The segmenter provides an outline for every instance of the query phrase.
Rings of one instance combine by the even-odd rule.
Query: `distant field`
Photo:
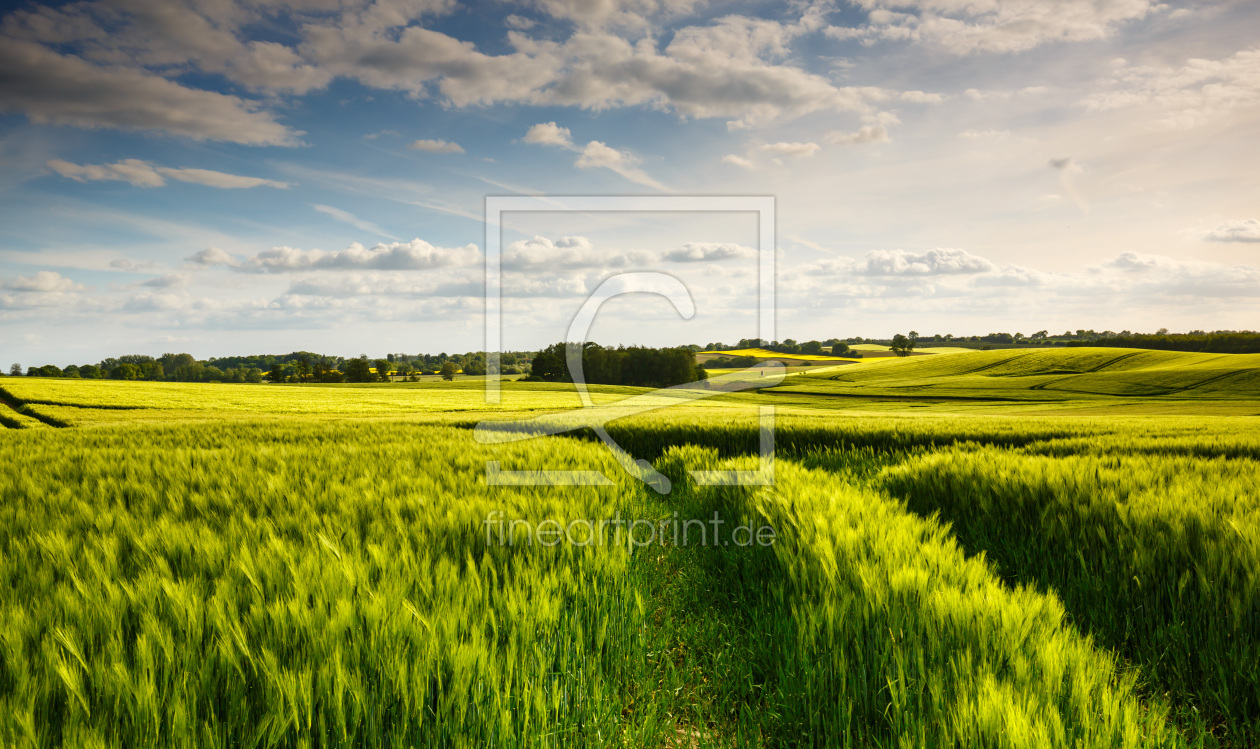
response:
[[[1223,355],[1099,348],[1095,349],[978,351],[939,357],[912,358],[861,368],[796,377],[778,389],[802,394],[898,400],[981,400],[1027,402],[1064,402],[1095,399],[1216,400],[1254,399],[1260,397],[1260,355]]]
[[[520,441],[480,442],[473,428],[482,419],[583,420],[572,384],[505,383],[502,406],[487,406],[480,381],[321,386],[151,383],[0,377],[0,737],[0,746],[64,747],[798,747],[1260,747],[1260,616],[1260,357],[1093,349],[982,351],[794,368],[779,387],[729,393],[592,386],[598,405],[652,403],[659,409],[607,422],[608,436],[672,482],[667,496],[632,478],[589,431]],[[611,517],[771,526],[772,545],[551,545],[498,542],[488,518],[559,524]],[[690,471],[755,469],[761,437],[756,406],[777,405],[772,486],[697,485]],[[557,487],[488,484],[488,460],[512,471],[600,470],[608,483]]]
[[[702,361],[711,358],[721,357],[748,356],[760,359],[771,359],[783,361],[808,361],[831,362],[858,362],[862,360],[852,358],[799,354],[786,354],[758,348],[750,348],[725,351],[716,351],[698,352],[697,358]]]

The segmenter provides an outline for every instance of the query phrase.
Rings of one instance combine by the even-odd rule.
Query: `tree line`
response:
[[[1194,331],[1184,334],[1175,334],[1162,330],[1154,334],[1125,334],[1091,340],[1067,342],[1067,346],[1098,346],[1147,349],[1189,352],[1234,354],[1260,353],[1260,333],[1249,331],[1217,331],[1209,333],[1204,331]]]
[[[635,346],[605,347],[594,343],[580,345],[583,376],[586,383],[664,388],[707,379],[707,372],[696,364],[695,351],[692,347],[654,348]],[[534,355],[531,366],[532,373],[525,381],[573,382],[567,362],[568,350],[579,345],[561,342],[550,346]]]
[[[273,383],[286,382],[308,382],[329,383],[386,381],[399,378],[415,381],[422,375],[439,375],[451,380],[458,373],[475,376],[488,374],[488,358],[483,351],[463,354],[388,354],[384,358],[371,360],[365,355],[349,358],[299,351],[283,355],[236,356],[198,360],[189,353],[165,354],[160,357],[133,355],[107,358],[95,364],[72,365],[62,368],[52,365],[26,368],[14,363],[9,370],[10,376],[185,382]],[[505,352],[499,355],[501,374],[520,374],[527,370],[531,352]]]

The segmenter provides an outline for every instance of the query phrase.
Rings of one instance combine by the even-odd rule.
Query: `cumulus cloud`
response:
[[[821,150],[821,146],[813,142],[777,142],[757,145],[748,149],[744,157],[737,154],[729,154],[722,157],[721,162],[751,170],[767,164],[783,165],[785,159],[792,159],[797,160],[811,157]]]
[[[569,148],[574,146],[569,128],[560,127],[553,121],[545,123],[539,123],[530,127],[523,139],[525,143],[547,145],[553,145]]]
[[[54,271],[41,270],[29,276],[18,276],[12,279],[0,282],[0,288],[12,291],[36,293],[61,293],[85,290],[84,286],[60,275]]]
[[[775,35],[766,31],[774,22],[720,21],[708,26],[679,28],[664,50],[650,38],[633,40],[599,29],[580,29],[562,42],[533,38],[520,31],[508,32],[512,52],[488,56],[471,44],[420,26],[409,26],[390,34],[358,25],[309,26],[300,50],[324,69],[376,88],[399,90],[420,97],[438,93],[456,107],[505,103],[578,107],[595,110],[641,105],[667,109],[689,118],[728,118],[730,127],[749,127],[820,111],[867,111],[871,101],[886,95],[876,88],[837,87],[828,79],[775,59],[779,47],[766,41]]]
[[[650,176],[637,166],[641,161],[631,154],[612,147],[601,141],[589,141],[585,146],[580,148],[573,142],[570,129],[558,126],[555,122],[537,123],[529,129],[523,139],[525,143],[540,145],[557,146],[580,154],[574,164],[578,169],[606,168],[635,183],[663,191],[668,191],[667,187]]]
[[[993,271],[997,268],[990,260],[969,253],[962,249],[940,248],[921,253],[917,253],[900,250],[879,250],[868,252],[865,257],[865,262],[856,268],[857,272],[875,276],[912,275],[922,276],[928,275],[979,274]]]
[[[300,134],[275,121],[274,115],[260,110],[258,104],[233,96],[187,87],[139,68],[94,65],[77,56],[57,53],[41,45],[6,37],[0,45],[0,69],[6,72],[0,79],[0,111],[23,113],[34,123],[51,123],[78,127],[154,131],[201,140],[218,140],[250,145],[296,145]]]
[[[831,131],[825,136],[827,141],[831,143],[850,145],[857,145],[890,142],[890,137],[885,126],[881,124],[867,125],[854,132]]]
[[[268,273],[282,273],[330,269],[392,270],[396,271],[425,270],[472,265],[482,258],[477,246],[472,244],[453,248],[438,247],[419,239],[408,242],[381,243],[368,249],[356,242],[343,251],[304,250],[288,247],[277,247],[262,252],[240,264],[236,269],[247,272]]]
[[[93,127],[151,130],[192,137],[255,144],[294,145],[300,134],[282,125],[259,102],[186,86],[168,77],[175,70],[221,75],[248,90],[268,94],[306,94],[343,76],[375,89],[400,91],[416,98],[438,97],[455,108],[506,103],[603,109],[640,106],[671,110],[686,118],[726,118],[731,128],[753,127],[821,111],[868,112],[872,103],[896,95],[873,87],[841,87],[792,63],[793,41],[822,27],[823,8],[803,5],[794,20],[779,21],[728,15],[706,22],[674,27],[663,47],[646,19],[674,17],[687,3],[659,0],[622,3],[538,0],[539,11],[576,23],[568,37],[533,36],[531,20],[509,15],[508,52],[485,54],[475,44],[435,30],[424,21],[458,7],[450,0],[361,3],[131,2],[121,11],[111,3],[89,0],[53,8],[40,7],[11,14],[4,23],[0,67],[9,73],[0,84],[0,109],[23,112],[38,121]],[[248,38],[252,31],[279,18],[299,31],[295,45]],[[929,102],[934,95],[912,90],[903,100]]]
[[[1225,242],[1260,242],[1260,220],[1254,219],[1241,219],[1239,220],[1226,220],[1204,234],[1204,238],[1210,241]]]
[[[188,286],[191,282],[191,278],[185,273],[172,273],[155,277],[140,283],[143,287],[164,289],[179,288]]]
[[[504,270],[521,272],[532,271],[564,272],[583,269],[621,269],[647,266],[659,260],[656,253],[644,250],[619,251],[596,248],[588,238],[581,236],[563,236],[555,240],[542,236],[536,236],[530,239],[514,241],[506,248],[501,259],[501,266]]]
[[[686,263],[693,262],[707,262],[734,259],[744,259],[757,257],[758,253],[756,249],[733,243],[687,242],[678,248],[663,255],[663,259],[672,262]]]
[[[1102,89],[1084,98],[1081,103],[1090,110],[1104,111],[1133,107],[1144,108],[1156,113],[1155,125],[1163,128],[1185,130],[1220,120],[1238,110],[1254,108],[1260,104],[1260,48],[1252,47],[1221,59],[1190,59],[1182,66],[1128,65],[1124,60],[1099,84]]]
[[[454,274],[446,273],[419,277],[380,272],[357,272],[347,274],[325,275],[300,279],[292,283],[286,293],[286,297],[317,297],[327,299],[343,299],[357,297],[397,296],[427,299],[461,297],[484,297],[484,278],[475,273]],[[287,307],[308,306],[311,300],[296,301],[285,297],[281,303]]]
[[[220,265],[231,267],[239,266],[240,262],[236,257],[217,247],[209,247],[185,258],[185,262],[195,266],[209,267]]]
[[[779,142],[775,143],[763,144],[757,148],[761,152],[776,157],[801,158],[811,156],[818,152],[821,148],[817,143],[809,142]]]
[[[258,178],[249,177],[202,169],[179,169],[157,166],[139,159],[126,159],[113,164],[91,165],[79,165],[59,159],[47,161],[47,166],[62,176],[81,182],[92,181],[125,181],[135,186],[146,187],[160,187],[166,184],[165,178],[224,189],[245,189],[262,186],[284,189],[290,187],[288,183]]]
[[[408,146],[410,149],[423,151],[431,153],[445,154],[456,153],[463,154],[465,151],[458,143],[450,142],[440,139],[421,139],[413,142]]]
[[[1050,3],[1037,0],[889,0],[856,0],[856,4],[869,11],[868,24],[856,27],[828,27],[824,32],[836,39],[858,39],[870,44],[881,40],[920,42],[958,55],[1021,52],[1049,43],[1090,41],[1108,38],[1122,25],[1142,18],[1163,6],[1153,0],[1060,0]]]
[[[1241,265],[1231,266],[1210,261],[1190,260],[1133,252],[1125,252],[1113,259],[1100,264],[1097,269],[1121,271],[1130,287],[1141,291],[1143,296],[1222,298],[1260,297],[1260,269]]]
[[[639,159],[626,152],[615,149],[600,141],[590,141],[582,150],[580,155],[574,165],[579,169],[606,168],[635,183],[661,191],[670,191],[667,187],[647,174],[637,166]]]

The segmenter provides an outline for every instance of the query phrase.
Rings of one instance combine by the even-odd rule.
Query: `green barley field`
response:
[[[477,439],[476,424],[571,412],[582,404],[570,385],[504,383],[501,404],[486,405],[480,382],[349,385],[222,385],[0,378],[0,747],[1257,747],[1260,733],[1260,356],[1081,349],[952,353],[791,373],[778,386],[722,395],[610,421],[607,434],[670,479],[667,495],[628,475],[590,430],[494,444]],[[719,518],[732,527],[771,528],[772,543],[682,543],[662,532],[641,545],[590,533],[591,519],[641,518],[646,526]],[[758,406],[776,406],[772,486],[698,485],[690,471],[757,469]],[[486,479],[488,460],[509,471],[601,470],[605,483],[558,487],[494,484]],[[530,543],[529,527],[568,527],[575,542]],[[637,388],[591,386],[593,402],[602,406],[642,393]]]

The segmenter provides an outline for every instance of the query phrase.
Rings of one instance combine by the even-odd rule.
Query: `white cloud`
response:
[[[527,30],[537,25],[537,22],[529,18],[514,14],[510,14],[505,19],[505,24],[508,28],[518,30]]]
[[[678,29],[664,50],[648,37],[635,41],[600,30],[580,30],[561,42],[534,38],[515,30],[508,35],[514,51],[500,55],[485,55],[471,44],[415,25],[390,34],[356,25],[309,26],[300,50],[323,69],[376,88],[399,90],[421,98],[437,91],[454,107],[517,102],[541,106],[574,106],[592,110],[637,106],[670,109],[688,118],[727,118],[732,128],[749,127],[820,111],[868,111],[870,101],[887,96],[875,88],[838,88],[826,78],[774,60],[776,45],[768,43],[767,23],[719,23],[709,26]]]
[[[719,261],[730,259],[744,259],[757,257],[758,253],[756,249],[733,243],[689,242],[681,245],[678,249],[665,253],[662,258],[668,261],[682,263]]]
[[[312,204],[312,208],[337,220],[364,231],[393,239],[398,239],[380,227],[371,222],[361,219],[352,213],[335,207],[318,204]]]
[[[822,148],[817,143],[809,142],[779,142],[759,145],[758,150],[763,153],[777,157],[801,158],[812,156]]]
[[[1220,242],[1260,242],[1260,220],[1254,219],[1241,219],[1237,220],[1226,220],[1204,234],[1204,239]]]
[[[62,276],[58,272],[42,270],[35,273],[30,276],[18,276],[10,280],[0,282],[0,288],[20,292],[43,293],[60,293],[84,290],[84,286]]]
[[[636,157],[608,146],[601,141],[590,141],[584,148],[574,165],[579,169],[598,168],[606,168],[637,184],[663,191],[670,190],[666,186],[651,177],[635,165],[640,162]]]
[[[336,77],[351,78],[370,88],[401,91],[420,99],[437,95],[454,107],[511,103],[603,109],[637,106],[670,109],[687,118],[727,118],[730,128],[754,127],[819,111],[868,111],[872,102],[892,95],[873,87],[843,87],[791,63],[793,41],[822,27],[823,8],[806,6],[789,22],[732,16],[673,29],[669,44],[661,48],[648,18],[676,17],[693,3],[650,0],[631,3],[540,0],[540,11],[577,22],[577,30],[566,38],[532,37],[525,29],[534,24],[518,15],[508,16],[510,52],[496,55],[416,21],[456,9],[451,0],[326,3],[238,3],[225,1],[193,4],[129,2],[122,13],[110,3],[90,1],[11,14],[4,23],[0,66],[11,73],[0,84],[0,108],[26,112],[32,119],[90,127],[156,130],[190,137],[256,144],[295,144],[299,134],[280,124],[259,102],[184,86],[166,77],[176,70],[222,75],[254,92],[301,95],[325,87]],[[249,30],[286,18],[301,38],[296,45],[246,39]],[[911,90],[904,100],[930,102],[936,95]],[[61,54],[50,48],[77,50],[82,56]]]
[[[290,247],[277,247],[262,252],[240,264],[238,269],[246,272],[281,273],[329,269],[350,269],[407,271],[466,266],[476,263],[482,258],[478,248],[473,244],[452,248],[437,247],[418,238],[408,242],[381,243],[369,248],[357,243],[342,251],[303,250]]]
[[[59,54],[34,43],[5,37],[0,45],[0,68],[6,72],[0,79],[0,111],[24,113],[32,122],[68,125],[78,127],[154,131],[201,140],[218,140],[250,145],[296,145],[300,134],[275,121],[274,115],[259,110],[255,103],[215,92],[188,88],[155,74],[137,68],[96,66],[76,56]]]
[[[525,143],[548,145],[554,145],[569,148],[574,146],[569,128],[560,127],[554,122],[539,123],[530,127],[523,139]]]
[[[656,253],[644,250],[619,251],[596,248],[588,238],[581,236],[564,236],[555,241],[543,236],[536,236],[531,239],[515,241],[508,245],[502,257],[503,270],[522,272],[565,272],[583,269],[621,269],[646,266],[654,263],[659,259]]]
[[[1104,271],[1113,269],[1121,272],[1131,290],[1140,292],[1140,297],[1187,297],[1220,298],[1260,297],[1260,269],[1243,265],[1231,266],[1209,261],[1189,260],[1132,252],[1126,252],[1098,266]]]
[[[442,154],[457,153],[461,154],[465,152],[459,144],[440,139],[420,139],[411,143],[408,147],[414,150],[420,150],[425,152]]]
[[[853,145],[859,145],[890,142],[891,139],[884,125],[867,125],[852,133],[847,133],[839,131],[829,131],[824,138],[831,143]]]
[[[531,4],[554,18],[571,21],[581,26],[594,28],[611,26],[642,30],[650,28],[653,20],[681,16],[691,13],[693,9],[702,4],[702,0],[585,0],[532,0]]]
[[[573,165],[578,169],[606,168],[635,183],[663,191],[668,191],[667,187],[647,174],[636,165],[641,162],[637,157],[609,146],[605,142],[591,140],[580,149],[573,143],[570,129],[558,126],[555,122],[537,123],[530,127],[523,139],[524,143],[558,146],[578,153],[579,157]]]
[[[170,273],[141,282],[140,285],[144,287],[166,289],[187,287],[191,282],[191,277],[185,273]]]
[[[1087,96],[1082,102],[1088,109],[1102,111],[1134,107],[1143,108],[1155,112],[1157,125],[1171,129],[1189,129],[1222,119],[1234,112],[1260,106],[1260,48],[1250,48],[1218,60],[1190,59],[1181,67],[1119,65],[1100,85],[1106,89]]]
[[[265,179],[230,174],[211,170],[186,168],[180,169],[161,167],[157,167],[156,171],[165,176],[179,181],[226,189],[246,189],[262,186],[283,189],[290,187],[289,183]]]
[[[979,274],[993,271],[997,267],[990,261],[960,249],[940,248],[921,253],[917,253],[900,250],[879,250],[868,252],[865,257],[865,262],[857,268],[855,272],[877,276],[906,275]]]
[[[733,154],[727,154],[722,157],[721,162],[741,167],[747,169],[753,169],[754,165],[752,161],[746,158]]]
[[[189,263],[196,266],[204,266],[206,267],[220,265],[234,267],[240,265],[239,261],[236,257],[217,247],[210,247],[196,253],[189,257],[185,258],[185,262]]]
[[[1058,0],[1052,3],[1039,0],[856,0],[857,4],[869,11],[868,24],[858,27],[829,27],[825,33],[837,39],[860,39],[869,44],[879,40],[921,42],[957,55],[1022,52],[1047,43],[1092,41],[1108,38],[1123,24],[1141,19],[1162,6],[1152,0]]]
[[[62,176],[81,182],[92,181],[125,181],[135,186],[146,187],[159,187],[165,185],[165,180],[147,162],[136,159],[128,159],[109,165],[78,165],[58,159],[47,161],[47,166]]]
[[[81,182],[114,180],[127,182],[135,186],[146,187],[160,187],[166,184],[164,177],[179,181],[226,189],[245,189],[262,186],[284,189],[289,187],[289,183],[236,175],[204,169],[179,169],[157,166],[139,159],[126,159],[113,164],[93,165],[79,165],[58,159],[47,161],[47,166],[62,176]]]

